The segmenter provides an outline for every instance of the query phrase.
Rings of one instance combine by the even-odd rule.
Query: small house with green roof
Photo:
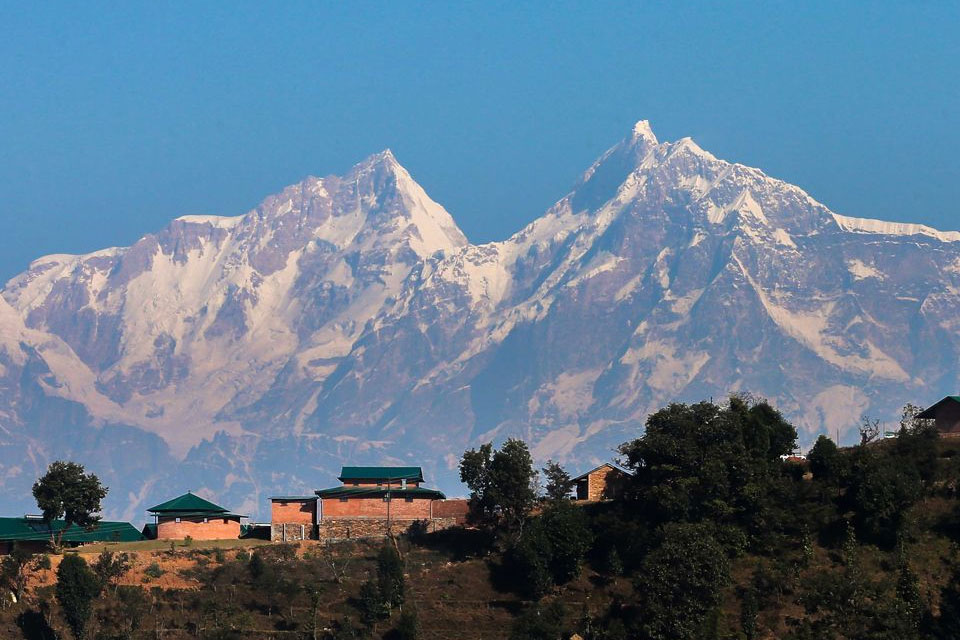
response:
[[[935,426],[942,436],[949,437],[960,437],[960,396],[947,396],[917,415],[917,419],[926,419],[934,421]]]
[[[55,520],[47,524],[40,516],[0,517],[0,556],[10,553],[15,545],[34,553],[46,551],[54,535],[60,536],[61,545],[73,547],[89,543],[106,542],[129,542],[143,540],[141,533],[129,523],[102,520],[97,522],[95,526],[88,529],[72,524],[68,524],[63,520]]]
[[[145,532],[151,537],[162,540],[181,540],[188,537],[197,540],[235,539],[240,537],[242,516],[189,492],[146,510],[154,517],[154,522],[145,527]]]

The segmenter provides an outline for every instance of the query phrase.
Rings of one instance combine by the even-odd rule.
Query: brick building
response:
[[[605,463],[577,477],[572,479],[576,490],[576,500],[581,501],[598,501],[617,498],[621,494],[624,483],[630,474],[608,463]]]
[[[318,496],[273,496],[271,500],[271,540],[282,542],[317,539]]]
[[[241,532],[241,515],[231,513],[226,509],[189,492],[147,510],[156,520],[145,527],[144,532],[147,537],[163,540],[180,540],[189,537],[196,540],[238,539]]]
[[[446,500],[443,492],[422,487],[424,481],[421,467],[343,467],[339,478],[341,486],[315,491],[319,499],[318,537],[323,539],[380,536],[390,531],[399,532],[405,531],[418,522],[430,531],[462,523],[466,510],[466,501]]]

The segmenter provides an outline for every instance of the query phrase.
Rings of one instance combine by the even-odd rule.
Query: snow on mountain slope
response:
[[[718,159],[688,138],[661,143],[644,120],[585,172],[572,191],[540,217],[505,241],[470,246],[447,212],[427,196],[388,151],[373,156],[342,177],[310,178],[285,189],[242,217],[184,216],[132,246],[80,256],[47,256],[8,283],[0,298],[0,444],[0,474],[6,487],[26,487],[32,471],[58,452],[102,464],[117,491],[113,513],[134,513],[172,481],[183,488],[206,489],[234,508],[259,514],[265,494],[309,490],[326,483],[341,463],[421,463],[441,486],[456,492],[456,459],[465,446],[515,434],[530,440],[537,456],[570,461],[578,468],[609,458],[616,444],[637,434],[649,412],[668,402],[750,391],[772,398],[809,438],[820,429],[851,429],[864,412],[887,419],[906,401],[921,403],[956,389],[960,348],[960,233],[838,216],[797,187],[746,166]],[[160,471],[125,475],[126,460],[102,453],[133,446]],[[4,452],[30,451],[31,466]]]
[[[448,212],[428,198],[388,150],[365,161],[342,178],[309,178],[267,199],[256,210],[239,217],[184,216],[159,234],[146,236],[130,248],[105,250],[82,256],[51,256],[35,261],[28,271],[10,281],[2,294],[30,328],[51,333],[70,345],[86,367],[95,370],[95,387],[112,402],[108,412],[102,402],[90,403],[77,393],[66,395],[87,405],[98,419],[116,419],[114,406],[122,407],[126,422],[160,434],[181,453],[218,431],[243,432],[236,422],[216,418],[228,403],[257,397],[296,355],[301,375],[320,379],[330,367],[316,362],[344,356],[364,324],[397,289],[415,263],[439,251],[448,251],[466,243]]]

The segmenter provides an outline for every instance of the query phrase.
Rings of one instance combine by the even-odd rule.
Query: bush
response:
[[[537,599],[543,596],[555,585],[562,585],[579,575],[585,555],[591,544],[592,536],[582,509],[566,501],[556,501],[551,504],[540,517],[528,523],[518,542],[508,550],[505,563],[523,593]]]
[[[86,628],[93,610],[93,603],[100,592],[100,582],[97,577],[82,558],[73,554],[65,556],[57,570],[56,597],[62,609],[65,620],[77,640],[82,640],[85,636]]]
[[[156,579],[164,575],[165,571],[161,568],[157,562],[153,562],[144,570],[144,574],[149,578]]]
[[[525,611],[513,624],[510,635],[510,640],[559,640],[562,636],[565,611],[562,601],[556,600],[544,606],[535,605]]]
[[[722,546],[715,540],[709,525],[673,524],[662,527],[662,543],[646,557],[634,582],[643,616],[641,626],[644,636],[654,640],[697,640],[710,612],[719,604],[721,589],[728,580],[728,562]]]
[[[390,608],[403,605],[405,584],[403,561],[393,544],[388,540],[379,551],[377,559],[377,575],[378,585],[383,602]]]
[[[407,607],[401,614],[394,636],[397,640],[417,640],[420,636],[420,629],[418,617],[415,609],[411,607]]]

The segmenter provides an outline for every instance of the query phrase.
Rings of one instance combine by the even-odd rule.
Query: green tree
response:
[[[560,640],[563,629],[563,622],[565,615],[565,609],[561,601],[556,600],[544,605],[536,604],[525,611],[516,620],[513,625],[509,636],[510,640]]]
[[[357,600],[357,606],[361,620],[366,628],[373,628],[377,621],[387,615],[389,611],[389,607],[384,601],[382,594],[377,584],[371,580],[367,580],[361,587]]]
[[[855,513],[855,520],[859,537],[891,548],[896,541],[905,521],[908,511],[922,496],[923,486],[922,477],[913,465],[901,463],[875,451],[860,449],[853,465],[850,485],[845,496],[846,502]]]
[[[562,585],[580,575],[584,558],[592,543],[592,535],[583,509],[567,501],[560,501],[547,508],[539,519],[548,543],[548,565],[555,584]]]
[[[795,445],[796,430],[765,402],[749,405],[740,397],[732,397],[725,408],[705,401],[693,405],[673,404],[649,416],[644,436],[621,446],[620,450],[634,474],[627,487],[626,500],[635,513],[655,526],[670,522],[711,522],[727,532],[723,542],[736,546],[745,534],[751,543],[758,545],[776,533],[775,527],[787,517],[783,497],[785,478],[780,457],[791,452]],[[739,535],[732,527],[740,528]]]
[[[573,486],[570,476],[559,463],[548,460],[546,466],[542,469],[545,480],[546,478],[545,492],[548,500],[555,501],[566,500]]]
[[[59,547],[63,533],[71,524],[88,529],[94,528],[100,520],[101,503],[108,490],[94,474],[86,474],[83,466],[74,462],[56,461],[49,465],[47,472],[33,485],[32,492],[43,515],[43,520],[51,529],[51,538],[55,547]],[[66,525],[56,536],[52,528],[52,521],[63,518]]]
[[[396,629],[395,638],[398,640],[418,640],[421,634],[418,616],[415,608],[411,607],[407,607],[401,613],[399,621]]]
[[[904,548],[901,546],[899,554],[896,590],[897,601],[896,606],[898,617],[903,621],[903,625],[913,635],[919,634],[924,623],[927,611],[920,592],[918,579],[909,566]]]
[[[83,558],[77,555],[71,554],[64,557],[57,572],[56,597],[62,609],[65,620],[77,640],[83,640],[86,636],[86,629],[92,613],[94,601],[100,593],[100,582]]]
[[[0,583],[13,594],[18,602],[21,600],[27,584],[27,570],[34,556],[18,544],[14,543],[12,551],[0,560]]]
[[[381,597],[388,607],[402,606],[404,599],[405,582],[404,575],[404,565],[403,561],[394,545],[388,540],[380,549],[377,559],[377,579]]]
[[[952,571],[948,583],[941,588],[940,597],[940,612],[936,627],[936,637],[941,640],[955,640],[960,637],[960,565]]]
[[[481,445],[478,449],[470,449],[464,452],[459,467],[461,480],[470,490],[469,502],[471,518],[476,522],[482,522],[492,518],[496,509],[490,489],[491,480],[490,475],[490,468],[493,449],[492,442]]]
[[[842,462],[841,454],[836,444],[828,436],[820,435],[808,455],[807,459],[814,479],[818,481],[835,481],[839,479]]]
[[[104,588],[111,587],[116,591],[117,581],[129,572],[132,566],[131,556],[125,552],[115,553],[107,549],[99,555],[92,568]]]
[[[460,463],[461,479],[471,491],[470,497],[471,513],[476,521],[498,521],[508,533],[514,535],[520,531],[536,501],[534,483],[536,476],[531,455],[525,441],[509,438],[498,451],[494,451],[491,444],[482,445],[479,450],[472,449],[465,452]]]
[[[517,541],[508,548],[505,554],[505,568],[512,577],[512,583],[520,593],[538,600],[548,593],[555,583],[550,566],[550,543],[545,528],[536,520],[527,527]]]
[[[671,523],[664,526],[661,531],[662,542],[643,561],[634,583],[642,616],[640,627],[643,637],[649,640],[697,640],[709,614],[720,602],[721,589],[729,579],[728,561],[723,548],[713,537],[710,526],[701,524]]]

